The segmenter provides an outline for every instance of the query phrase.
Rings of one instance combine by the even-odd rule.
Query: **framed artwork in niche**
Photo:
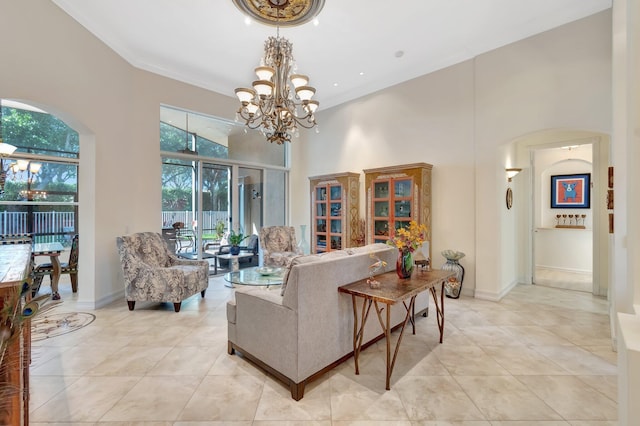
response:
[[[586,174],[554,175],[551,176],[551,199],[550,208],[590,208],[590,173],[584,173]]]

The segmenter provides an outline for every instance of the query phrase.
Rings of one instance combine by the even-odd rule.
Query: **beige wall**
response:
[[[309,223],[307,176],[422,161],[433,164],[433,253],[449,248],[465,252],[465,289],[492,300],[501,297],[518,279],[519,241],[512,236],[519,220],[504,208],[504,168],[520,161],[509,146],[520,136],[545,129],[570,128],[610,133],[610,54],[610,12],[605,12],[490,52],[465,62],[319,113],[320,133],[305,131],[292,143],[291,224],[296,225]],[[156,222],[161,203],[159,191],[154,190],[159,181],[158,126],[159,104],[166,104],[230,119],[237,109],[233,99],[133,68],[51,3],[32,0],[13,2],[4,0],[0,35],[15,42],[3,44],[3,56],[9,58],[0,69],[1,96],[34,102],[64,119],[81,133],[83,162],[94,168],[95,185],[81,183],[81,234],[92,238],[83,242],[83,254],[95,259],[95,269],[85,278],[96,283],[95,294],[81,293],[80,300],[99,303],[121,290],[113,238],[123,233],[147,229]],[[436,254],[435,266],[445,260]],[[95,166],[89,154],[95,150]]]
[[[0,97],[21,100],[37,105],[61,118],[79,132],[81,140],[80,217],[81,258],[79,302],[92,306],[100,305],[123,293],[121,273],[115,245],[115,236],[130,232],[160,229],[159,212],[161,207],[159,145],[159,105],[163,103],[229,119],[233,118],[237,102],[230,98],[142,71],[133,68],[52,3],[38,0],[11,1],[2,0],[0,6],[0,33],[3,64],[0,68]]]
[[[348,171],[361,173],[362,169],[421,161],[433,164],[433,249],[435,266],[445,263],[440,251],[450,247],[468,254],[461,262],[466,268],[464,287],[467,293],[475,288],[476,296],[498,300],[516,282],[521,274],[518,258],[523,255],[521,242],[515,237],[520,215],[527,215],[523,208],[508,210],[503,206],[506,183],[504,169],[529,159],[516,159],[515,140],[524,135],[542,130],[560,128],[582,129],[610,133],[611,67],[611,13],[604,12],[481,55],[477,58],[413,80],[318,114],[321,133],[308,135],[310,143],[303,148],[308,175]],[[308,203],[293,210],[293,223],[308,223]],[[296,197],[308,196],[304,191],[294,193]]]

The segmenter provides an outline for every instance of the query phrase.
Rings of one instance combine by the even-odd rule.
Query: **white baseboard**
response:
[[[541,265],[537,265],[534,267],[547,270],[560,272],[573,273],[587,274],[591,274],[594,272],[591,270],[587,270],[571,268],[565,268],[553,266]]]
[[[518,281],[514,281],[498,293],[490,292],[475,289],[474,297],[483,300],[495,301],[495,302],[499,301],[509,293],[518,283]]]
[[[76,307],[81,310],[96,310],[108,305],[113,302],[117,300],[122,300],[124,304],[124,289],[117,292],[103,297],[94,302],[76,301]]]

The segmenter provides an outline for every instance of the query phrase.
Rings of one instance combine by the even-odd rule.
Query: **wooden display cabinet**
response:
[[[311,194],[311,253],[321,253],[356,246],[354,231],[359,218],[359,174],[349,172],[309,177]]]
[[[410,221],[414,220],[418,223],[427,225],[427,241],[431,241],[431,175],[432,165],[425,163],[410,164],[364,170],[367,202],[367,212],[366,216],[367,224],[368,243],[385,242],[395,234],[396,230],[408,226]]]

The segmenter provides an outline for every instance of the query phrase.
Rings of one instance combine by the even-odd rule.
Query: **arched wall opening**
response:
[[[56,117],[78,132],[80,148],[78,186],[78,227],[80,255],[78,274],[78,286],[77,307],[91,309],[96,309],[96,276],[95,221],[96,213],[95,200],[96,140],[95,136],[86,125],[67,112],[53,105],[42,103],[35,99],[12,98],[8,96],[5,98],[38,108]]]
[[[523,169],[522,176],[517,183],[518,190],[522,195],[518,200],[520,204],[520,214],[514,231],[521,255],[518,261],[519,282],[532,283],[534,272],[534,232],[536,227],[534,207],[549,200],[534,200],[535,189],[534,184],[536,171],[533,162],[536,150],[577,146],[588,144],[592,145],[591,194],[591,224],[593,235],[592,243],[593,249],[592,259],[593,269],[593,295],[608,297],[609,291],[609,244],[608,215],[605,202],[607,190],[607,172],[610,161],[610,135],[584,130],[551,129],[532,133],[516,139],[510,143],[515,154],[515,166]]]

